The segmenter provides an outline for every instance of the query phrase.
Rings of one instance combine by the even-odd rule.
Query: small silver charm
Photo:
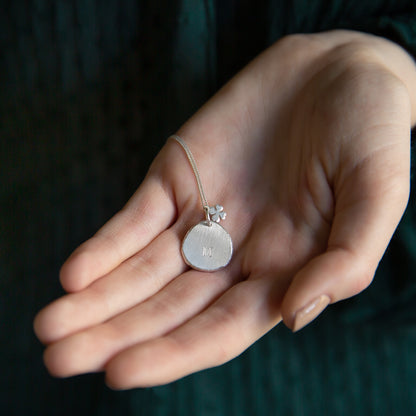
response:
[[[221,219],[222,220],[225,220],[226,216],[226,213],[221,205],[217,205],[214,207],[209,207],[209,213],[211,217],[211,220],[216,222],[219,223]]]
[[[193,170],[196,180],[206,220],[199,223],[190,229],[185,236],[183,241],[181,250],[184,260],[188,265],[196,270],[210,272],[218,270],[228,265],[232,257],[233,251],[233,247],[232,240],[229,234],[219,223],[221,220],[225,220],[226,216],[223,206],[218,204],[210,207],[207,202],[203,189],[198,170],[192,154],[188,146],[179,136],[174,135],[169,137],[173,139],[181,145],[185,152]]]

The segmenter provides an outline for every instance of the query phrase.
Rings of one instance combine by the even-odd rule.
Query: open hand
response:
[[[45,362],[52,375],[63,376],[105,370],[108,384],[115,389],[164,384],[196,371],[221,364],[235,357],[282,320],[293,330],[297,330],[312,320],[329,304],[357,294],[370,284],[377,266],[400,219],[408,200],[411,111],[410,85],[414,82],[414,69],[410,59],[402,49],[382,39],[353,32],[336,31],[314,35],[292,36],[277,42],[241,71],[177,132],[187,143],[195,156],[209,203],[223,205],[229,215],[223,225],[233,238],[234,256],[227,268],[211,273],[190,270],[183,261],[180,251],[181,242],[188,229],[204,218],[193,173],[183,150],[175,141],[169,140],[154,161],[145,180],[124,208],[90,239],[79,247],[61,268],[61,282],[69,294],[55,301],[40,312],[35,321],[35,332],[46,345]]]

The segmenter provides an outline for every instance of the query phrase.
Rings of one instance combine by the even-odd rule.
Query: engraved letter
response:
[[[212,247],[203,247],[202,253],[203,257],[212,257],[212,249],[213,251]]]

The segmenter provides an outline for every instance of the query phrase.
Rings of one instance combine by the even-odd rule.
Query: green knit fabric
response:
[[[102,375],[87,375],[60,381],[49,377],[41,361],[42,348],[32,334],[31,323],[35,312],[62,293],[58,280],[58,270],[65,258],[123,205],[144,177],[149,164],[169,134],[175,131],[218,87],[258,53],[284,34],[342,28],[360,29],[389,37],[416,55],[416,5],[415,1],[363,0],[338,1],[308,0],[254,2],[246,0],[166,0],[161,2],[146,0],[67,0],[17,0],[0,4],[0,340],[1,346],[0,415],[142,415],[146,416],[369,415],[416,415],[416,271],[416,197],[414,188],[404,217],[379,268],[374,284],[362,295],[330,307],[321,318],[296,335],[280,325],[235,360],[219,368],[207,370],[163,387],[114,392],[104,386]]]

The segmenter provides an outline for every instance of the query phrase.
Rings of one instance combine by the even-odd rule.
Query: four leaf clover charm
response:
[[[215,207],[210,207],[209,209],[209,213],[212,221],[219,223],[221,219],[222,220],[225,220],[226,216],[226,212],[224,212],[224,210],[223,206],[217,204]]]

